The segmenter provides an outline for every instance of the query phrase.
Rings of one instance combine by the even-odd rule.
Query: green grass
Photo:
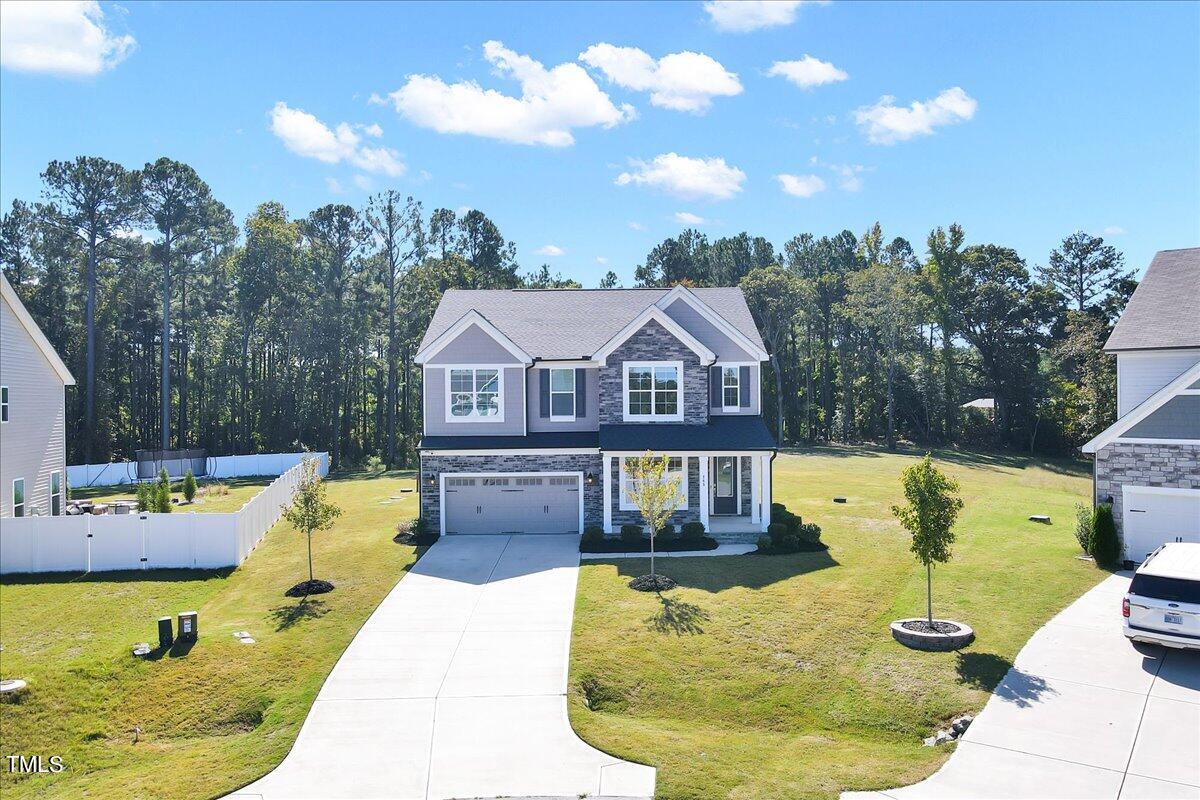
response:
[[[924,613],[925,576],[889,507],[902,500],[898,475],[917,457],[859,448],[825,448],[781,456],[774,463],[774,499],[822,527],[828,553],[663,560],[659,568],[682,585],[661,598],[628,590],[626,582],[649,569],[645,559],[586,562],[581,570],[571,655],[570,721],[584,739],[608,752],[657,767],[661,798],[777,798],[834,797],[842,790],[891,787],[918,781],[938,768],[950,751],[923,747],[921,739],[957,713],[979,711],[1025,641],[1042,623],[1106,575],[1074,556],[1079,552],[1072,533],[1073,503],[1086,500],[1090,485],[1086,464],[952,453],[935,454],[941,467],[960,481],[965,505],[951,563],[934,569],[934,614],[967,622],[978,632],[975,643],[959,653],[932,654],[906,650],[891,639],[888,622]],[[1050,527],[1026,521],[1029,514],[1050,514]],[[845,505],[831,503],[833,495],[849,496]]]
[[[179,513],[197,512],[202,513],[235,512],[261,491],[263,487],[275,480],[275,476],[250,476],[244,477],[223,479],[218,482],[199,480],[199,488],[192,504],[185,504],[180,481],[171,481],[172,497],[178,499],[179,505],[173,506],[173,511]],[[136,501],[136,492],[133,487],[121,486],[99,486],[70,489],[71,500],[89,500],[108,502],[123,500]],[[215,488],[218,483],[226,490],[222,494]]]
[[[0,704],[1,754],[61,755],[68,768],[59,775],[16,775],[0,769],[0,792],[6,800],[25,798],[192,798],[220,796],[266,773],[286,755],[323,680],[360,626],[418,556],[414,548],[393,543],[397,522],[416,516],[416,494],[399,491],[416,486],[411,473],[379,473],[330,479],[328,495],[344,509],[333,530],[314,535],[315,572],[337,584],[335,592],[303,602],[284,597],[284,590],[307,576],[305,540],[285,523],[277,524],[240,569],[11,577],[0,581],[0,675],[28,679],[31,689],[19,704]],[[156,642],[155,619],[185,610],[199,610],[200,641],[187,652],[178,648],[147,662],[131,657],[129,648],[138,641]],[[248,630],[258,643],[243,646],[231,634]],[[141,728],[140,743],[132,744],[133,727]]]

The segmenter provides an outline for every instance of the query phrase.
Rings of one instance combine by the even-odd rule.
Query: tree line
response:
[[[71,463],[131,458],[135,449],[205,447],[212,453],[249,453],[309,448],[330,451],[334,467],[375,458],[391,466],[414,465],[421,428],[421,371],[412,359],[442,293],[449,288],[566,288],[580,285],[544,266],[523,274],[511,243],[482,211],[425,210],[421,202],[391,189],[372,196],[363,208],[331,203],[295,218],[279,202],[264,202],[239,224],[192,167],[165,157],[133,170],[100,157],[49,163],[39,199],[16,200],[0,222],[0,262],[9,281],[79,381],[68,395],[68,458]],[[1120,254],[1097,238],[1074,233],[1033,273],[1014,250],[997,245],[968,245],[958,225],[932,231],[921,255],[904,239],[885,240],[877,224],[861,235],[795,236],[778,251],[767,239],[742,234],[713,241],[690,229],[655,246],[634,272],[637,286],[742,285],[770,350],[772,369],[764,377],[764,410],[786,442],[885,440],[1064,450],[1103,427],[1114,415],[1115,370],[1098,349],[1133,287]],[[994,421],[963,412],[959,404],[976,397],[995,397]],[[599,286],[620,285],[610,270]]]

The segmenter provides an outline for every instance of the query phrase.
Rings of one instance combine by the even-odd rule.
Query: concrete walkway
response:
[[[939,798],[1200,798],[1200,653],[1130,644],[1121,633],[1120,605],[1131,578],[1126,574],[1109,577],[1051,620],[1027,643],[980,715],[970,727],[945,765],[926,781],[902,789],[842,794],[843,800]]]
[[[579,560],[577,536],[443,536],[393,589],[361,629],[324,684],[289,755],[273,772],[231,796],[267,800],[296,798],[426,800],[505,797],[652,797],[655,788],[655,769],[617,759],[587,745],[575,735],[568,722],[566,699],[568,657]]]

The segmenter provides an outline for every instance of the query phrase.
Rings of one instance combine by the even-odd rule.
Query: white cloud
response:
[[[334,177],[326,177],[325,181],[328,191],[333,194],[343,194],[347,191],[342,184]]]
[[[92,76],[115,66],[132,53],[137,42],[131,34],[116,34],[107,27],[104,13],[97,2],[36,2],[28,0],[6,0],[0,4],[0,65],[13,70],[75,77]]]
[[[710,0],[704,3],[704,8],[713,24],[718,30],[737,33],[749,32],[763,28],[789,25],[795,21],[799,8],[806,3],[805,0]],[[817,4],[825,5],[828,0],[817,0]]]
[[[516,80],[521,86],[521,95],[517,98],[467,80],[447,85],[440,77],[415,74],[409,76],[404,86],[389,95],[397,111],[414,124],[442,133],[469,134],[515,143],[564,147],[574,144],[572,129],[598,126],[610,128],[635,118],[637,114],[631,105],[615,106],[584,68],[574,63],[563,63],[548,70],[538,61],[507,49],[499,41],[488,41],[483,45],[484,58],[493,65],[498,75]]]
[[[849,75],[829,62],[823,61],[806,54],[799,60],[774,62],[766,74],[773,77],[779,76],[804,89],[808,89],[818,86],[847,80]]]
[[[281,101],[276,103],[271,112],[271,130],[290,151],[298,155],[331,164],[345,162],[366,171],[397,177],[405,173],[406,167],[395,150],[384,147],[371,147],[363,145],[359,130],[374,136],[370,129],[379,126],[352,126],[344,122],[331,129],[312,114],[299,109],[294,109]]]
[[[845,192],[856,192],[860,190],[863,184],[861,176],[864,172],[870,171],[870,169],[860,164],[847,164],[829,163],[822,161],[816,156],[811,156],[810,161],[811,165],[827,169],[837,177],[837,185]]]
[[[366,135],[377,138],[382,137],[383,131],[381,127],[376,122],[363,127],[362,130]]]
[[[356,174],[353,178],[353,182],[356,187],[364,191],[370,191],[374,186],[373,181],[367,176],[360,174]]]
[[[775,176],[783,191],[787,194],[798,197],[807,198],[825,190],[826,186],[825,181],[819,176],[811,174],[803,175],[779,174]]]
[[[672,110],[702,113],[709,109],[714,97],[739,95],[743,88],[736,74],[727,70],[716,60],[704,54],[687,51],[666,55],[657,61],[643,50],[633,47],[619,47],[604,42],[592,46],[578,56],[580,61],[601,71],[608,80],[627,89],[650,92],[651,104]]]
[[[602,265],[607,265],[609,262],[608,258],[601,256],[597,256],[595,260],[597,264]]]
[[[977,101],[969,96],[961,87],[953,87],[943,91],[934,98],[926,101],[914,101],[907,107],[896,106],[894,96],[883,96],[875,105],[861,107],[854,112],[854,118],[871,143],[888,145],[920,136],[932,134],[936,127],[972,120],[977,108]]]
[[[557,257],[565,255],[566,251],[562,248],[553,244],[546,244],[534,252],[538,255],[550,257]]]
[[[707,223],[706,219],[690,212],[675,212],[674,219],[678,222],[682,224],[694,226],[700,226]]]
[[[630,159],[631,171],[621,173],[616,179],[615,183],[622,186],[631,184],[647,186],[684,199],[693,200],[697,199],[724,200],[731,198],[741,191],[747,175],[741,170],[727,164],[723,158],[690,158],[672,152],[658,155],[650,162]]]
[[[1114,225],[1110,225],[1102,229],[1101,233],[1105,236],[1117,236],[1124,235],[1128,232],[1123,227]]]
[[[636,231],[644,231],[647,229],[645,225],[639,222],[633,221],[626,223],[630,229]]]

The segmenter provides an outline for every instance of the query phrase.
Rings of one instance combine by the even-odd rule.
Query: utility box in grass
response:
[[[164,650],[170,648],[174,643],[172,624],[172,617],[166,616],[158,619],[158,627],[159,647]]]
[[[179,641],[186,642],[195,642],[198,637],[198,614],[194,611],[188,611],[178,613],[177,637]]]

